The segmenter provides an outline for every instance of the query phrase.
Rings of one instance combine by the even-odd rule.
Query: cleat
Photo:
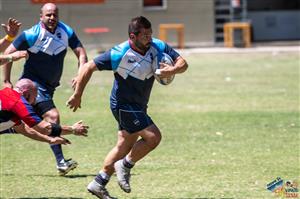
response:
[[[118,181],[118,183],[120,187],[124,192],[129,193],[131,192],[131,189],[129,181],[130,181],[130,168],[125,167],[123,164],[123,160],[118,160],[120,161],[115,162],[114,166]]]
[[[78,163],[75,161],[71,159],[67,159],[69,160],[64,160],[60,163],[57,165],[57,169],[60,176],[64,176],[65,175],[70,171],[74,169],[78,166]]]
[[[105,187],[94,180],[92,182],[91,181],[87,187],[87,190],[92,194],[101,199],[117,199],[115,198],[110,196],[109,193]]]

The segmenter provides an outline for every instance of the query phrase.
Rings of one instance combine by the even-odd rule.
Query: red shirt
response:
[[[21,94],[14,90],[10,88],[5,88],[1,90],[0,91],[0,131],[6,130],[6,129],[10,128],[15,125],[19,125],[22,121],[30,127],[32,127],[41,122],[41,118],[36,114],[33,108]]]

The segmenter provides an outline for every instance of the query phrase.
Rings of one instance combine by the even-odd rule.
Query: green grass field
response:
[[[142,199],[155,198],[232,198],[236,199],[277,198],[266,189],[266,185],[278,177],[287,180],[300,180],[299,124],[299,53],[289,53],[214,54],[195,54],[185,56],[190,66],[186,73],[176,76],[175,80],[169,87],[155,84],[149,106],[149,114],[162,131],[163,139],[158,148],[137,164],[132,174],[132,193],[128,194],[122,192],[117,185],[115,175],[108,186],[111,195],[120,198]],[[76,70],[77,63],[74,56],[70,52],[67,56],[61,87],[57,89],[55,99],[57,106],[60,110],[62,123],[69,124],[82,119],[91,127],[87,138],[67,136],[74,144],[64,147],[65,157],[71,157],[79,162],[79,167],[65,177],[59,177],[56,172],[55,161],[48,144],[33,141],[21,135],[1,135],[1,173],[0,198],[37,199],[83,199],[92,197],[86,190],[87,185],[99,170],[106,154],[116,142],[116,123],[109,109],[109,97],[112,80],[111,72],[95,72],[83,96],[82,109],[73,114],[64,104],[71,94],[70,81]],[[18,62],[13,69],[14,81],[19,76],[23,62]]]

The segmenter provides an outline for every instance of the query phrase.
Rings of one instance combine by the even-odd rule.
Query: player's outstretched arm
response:
[[[4,29],[7,35],[2,39],[0,41],[0,52],[3,52],[11,43],[17,35],[21,25],[21,23],[17,20],[13,18],[9,18],[7,22],[7,24],[1,24],[1,25]]]
[[[72,111],[74,112],[79,108],[81,108],[81,99],[84,89],[91,77],[93,72],[97,70],[96,64],[95,64],[93,60],[90,61],[83,65],[79,72],[79,74],[77,78],[77,84],[75,90],[73,94],[66,103],[69,108],[74,110]]]
[[[3,67],[3,87],[7,87],[12,88],[13,86],[11,82],[11,74],[12,62],[10,62],[6,63]],[[5,50],[4,54],[7,55],[11,54],[16,52],[18,50],[12,45],[11,45]]]
[[[78,60],[78,73],[77,75],[79,75],[80,71],[80,70],[83,66],[86,62],[87,64],[88,59],[85,49],[82,47],[78,47],[74,49],[73,50],[73,51],[76,56]],[[72,88],[75,90],[77,82],[77,76],[75,76],[72,80]]]
[[[17,51],[15,52],[10,54],[4,55],[0,55],[0,65],[6,64],[10,62],[16,61],[22,58],[26,58],[27,60],[28,56],[28,55],[27,51]]]
[[[79,136],[83,136],[87,137],[88,130],[89,126],[85,125],[82,121],[79,121],[75,123],[72,126],[62,125],[62,134],[64,135],[69,134],[73,134]]]
[[[89,126],[85,125],[82,121],[76,122],[73,126],[54,124],[56,123],[50,123],[44,120],[43,120],[31,128],[33,128],[36,132],[37,131],[45,135],[48,135],[54,137],[62,135],[71,134],[72,134],[80,136],[87,136]]]
[[[51,144],[62,144],[67,145],[65,144],[70,144],[72,143],[68,140],[62,137],[51,137],[47,135],[42,134],[29,127],[23,123],[22,123],[19,125],[14,127],[14,129],[16,132],[21,134],[34,140],[40,141],[41,142],[45,142]]]

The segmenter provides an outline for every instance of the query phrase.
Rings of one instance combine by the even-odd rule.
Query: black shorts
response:
[[[50,101],[46,101],[40,102],[34,105],[34,109],[39,116],[42,117],[42,115],[45,115],[43,114],[54,108],[56,108],[55,104],[54,104],[53,100],[48,100]]]
[[[123,104],[125,105],[121,105],[116,109],[112,109],[112,112],[115,118],[118,122],[119,128],[119,130],[125,130],[130,133],[134,133],[142,130],[148,127],[153,124],[153,122],[150,116],[148,116],[146,108],[142,108],[142,107],[136,104]]]
[[[54,92],[52,91],[50,91],[44,86],[43,85],[36,82],[35,83],[38,89],[38,91],[36,99],[36,103],[34,106],[34,108],[37,114],[38,114],[41,118],[43,114],[56,107],[53,101],[53,96]]]

